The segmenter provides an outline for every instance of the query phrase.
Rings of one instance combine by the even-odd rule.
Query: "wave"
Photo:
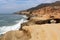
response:
[[[0,35],[3,34],[4,34],[9,31],[14,30],[19,30],[19,29],[21,25],[21,23],[27,22],[27,20],[23,19],[22,19],[18,22],[19,21],[15,21],[19,23],[16,24],[11,26],[6,26],[0,27]]]

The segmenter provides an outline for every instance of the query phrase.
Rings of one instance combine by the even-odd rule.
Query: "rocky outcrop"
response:
[[[56,16],[57,13],[58,17],[60,16],[60,15],[58,15],[60,12],[60,1],[56,1],[58,2],[50,3],[41,4],[35,7],[25,10],[17,12],[17,14],[21,14],[29,16],[27,17],[31,16],[29,17],[34,16],[44,16],[42,15],[47,14],[48,16],[48,14],[52,16]]]
[[[19,30],[11,31],[10,31],[6,33],[1,37],[0,36],[0,40],[60,40],[60,2],[54,2],[56,3],[43,4],[33,8],[26,10],[18,12],[18,14],[27,15],[28,17],[28,19],[27,20],[29,21],[21,24],[21,28]]]
[[[46,15],[47,16],[48,14],[50,18],[50,16],[54,16],[56,19],[58,15],[59,17],[60,15],[60,6],[49,6],[42,8],[38,10],[33,11],[32,14],[32,15],[36,16],[40,16],[38,17],[42,16],[42,17]]]
[[[29,30],[31,32],[31,36],[30,40],[60,40],[60,32],[59,34],[60,30],[59,27],[60,29],[60,24],[45,24],[43,25],[36,25],[24,26],[24,28],[22,29]]]
[[[22,10],[24,11],[19,11],[14,14],[18,14],[25,15],[26,14],[27,16],[30,12],[26,10]]]
[[[0,40],[28,40],[32,37],[31,36],[30,32],[23,30],[20,31],[18,30],[14,31],[10,31],[3,35],[3,36]]]
[[[16,31],[11,31],[6,33],[1,39],[2,40],[60,40],[60,24],[45,24],[41,25],[36,25],[24,26],[22,29],[24,30]],[[25,30],[27,31],[24,31]]]

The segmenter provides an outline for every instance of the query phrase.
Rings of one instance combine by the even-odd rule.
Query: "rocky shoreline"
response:
[[[28,17],[27,21],[28,20],[29,21],[21,24],[21,28],[19,30],[11,31],[8,32],[3,35],[0,39],[1,40],[60,40],[60,4],[59,6],[55,5],[54,6],[48,5],[50,6],[46,6],[37,10],[35,10],[31,13],[30,11],[30,13],[25,11],[23,13],[22,11],[18,14],[27,15]],[[58,4],[60,3],[56,2],[54,3],[58,3]],[[21,14],[21,12],[22,12],[22,13]]]

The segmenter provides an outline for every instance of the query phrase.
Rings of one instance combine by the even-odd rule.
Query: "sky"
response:
[[[49,3],[57,1],[58,0],[0,0],[0,14],[11,13],[18,12],[16,11],[24,10],[29,8],[34,7],[42,3]]]

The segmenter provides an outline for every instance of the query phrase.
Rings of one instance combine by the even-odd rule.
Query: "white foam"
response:
[[[20,27],[22,22],[23,23],[28,21],[24,19],[21,19],[18,23],[12,26],[6,26],[0,27],[0,35],[12,30],[18,30]]]

